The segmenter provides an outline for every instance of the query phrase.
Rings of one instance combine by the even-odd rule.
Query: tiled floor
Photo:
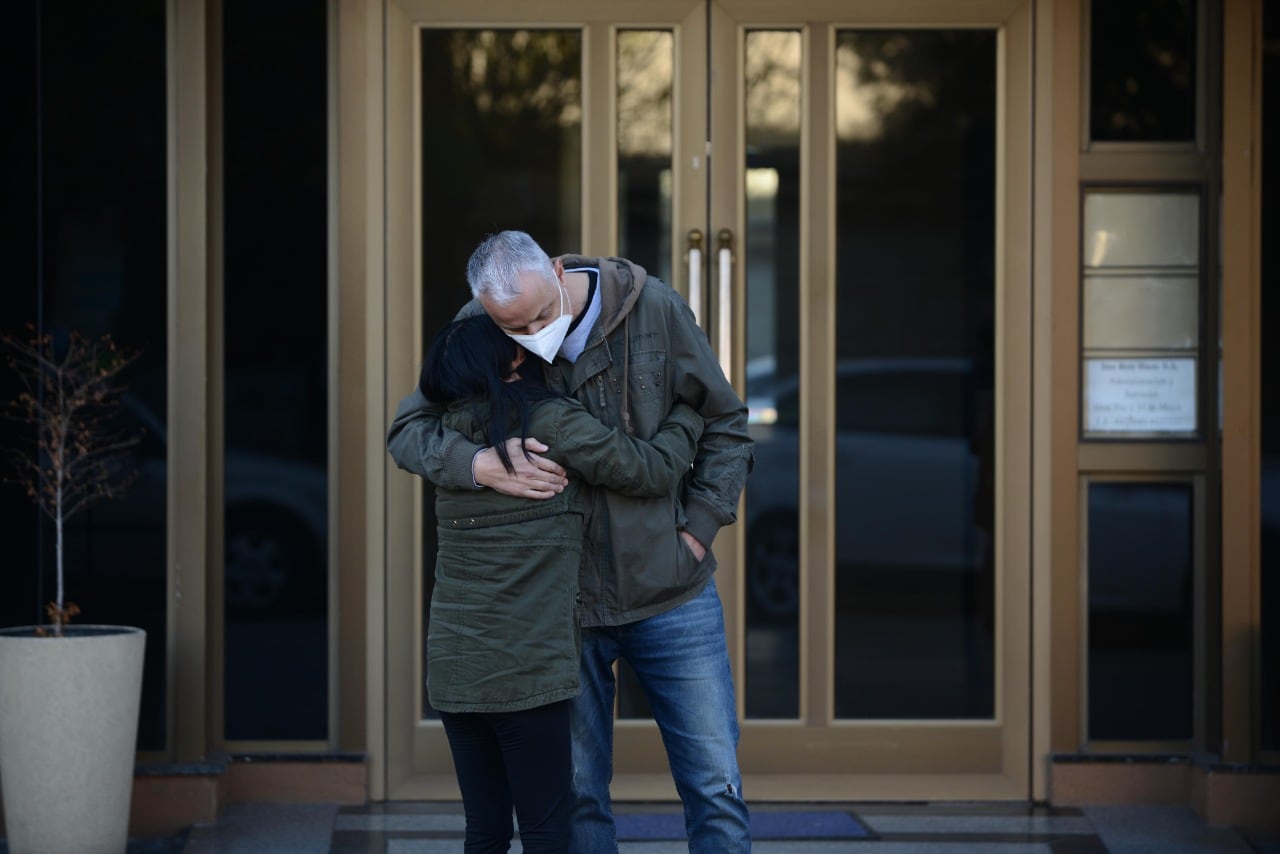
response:
[[[1071,854],[1094,852],[1177,854],[1196,852],[1280,852],[1275,845],[1251,844],[1233,829],[1207,827],[1188,807],[1092,807],[1080,809],[1055,809],[1002,804],[755,804],[754,810],[786,809],[851,810],[880,837],[874,840],[757,840],[752,847],[757,854],[829,854],[864,851],[870,854],[963,854],[985,852],[1067,852]],[[184,854],[219,852],[314,854],[451,854],[462,851],[463,819],[459,803],[394,803],[355,808],[326,805],[241,805],[228,808],[217,825],[193,828],[185,837]],[[688,851],[684,842],[631,841],[620,845],[620,854],[675,854]],[[676,811],[677,805],[618,805],[619,810]],[[518,840],[511,847],[514,854],[521,851]]]

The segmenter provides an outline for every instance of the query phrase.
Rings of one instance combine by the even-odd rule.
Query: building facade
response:
[[[107,332],[139,352],[125,409],[146,431],[135,489],[79,518],[70,533],[71,593],[91,622],[141,624],[150,634],[138,757],[156,776],[232,798],[278,797],[254,782],[288,765],[298,792],[387,801],[456,796],[447,743],[425,696],[423,645],[435,546],[430,488],[392,465],[383,442],[395,403],[414,386],[425,343],[469,296],[462,271],[473,246],[498,228],[527,229],[550,251],[629,257],[685,295],[749,409],[757,459],[738,518],[714,543],[739,702],[746,793],[761,800],[1186,801],[1216,822],[1256,824],[1279,788],[1280,385],[1267,161],[1279,14],[1260,0],[794,0],[558,0],[544,4],[442,0],[326,0],[265,6],[236,0],[138,0],[110,5],[46,0],[9,15],[9,252],[15,278],[4,291],[4,331]],[[623,798],[674,798],[658,734],[625,667],[619,675],[616,793]],[[49,581],[36,571],[5,574],[0,620],[38,622]],[[47,565],[50,536],[20,493],[6,493],[6,515],[25,520],[13,565]],[[139,781],[143,806],[173,795]]]

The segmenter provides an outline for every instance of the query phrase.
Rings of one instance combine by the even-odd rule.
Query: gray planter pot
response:
[[[106,626],[69,626],[62,637],[36,637],[32,627],[0,630],[0,778],[10,854],[119,854],[126,851],[146,632],[137,628]]]

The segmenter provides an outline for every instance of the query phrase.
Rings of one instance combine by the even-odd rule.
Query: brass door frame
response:
[[[747,29],[797,29],[802,33],[805,61],[802,121],[801,279],[808,287],[801,315],[801,399],[809,401],[811,418],[801,436],[801,564],[813,574],[801,600],[801,710],[799,722],[744,720],[739,754],[746,774],[744,788],[754,797],[769,799],[867,799],[970,798],[1025,799],[1030,796],[1031,426],[1032,226],[1032,155],[1033,20],[1031,2],[925,3],[910,4],[825,0],[780,6],[767,0],[712,0],[712,48],[719,68],[742,69],[742,36]],[[997,254],[997,517],[1002,524],[997,552],[997,713],[994,721],[835,721],[832,710],[835,516],[834,315],[828,308],[835,300],[834,95],[830,85],[836,29],[990,27],[998,31]],[[744,164],[741,74],[721,74],[714,77],[711,101],[712,177],[710,234],[723,227],[744,234],[740,173]],[[745,640],[741,626],[730,615],[742,612],[742,586],[721,581],[735,672],[741,673]],[[742,345],[745,317],[740,298],[734,307],[735,385],[743,388]],[[744,531],[737,525],[717,539],[717,548],[732,533],[741,553]],[[735,270],[735,292],[743,293],[742,270]],[[729,181],[716,165],[728,163]],[[743,576],[736,562],[735,581]]]
[[[614,36],[619,28],[673,29],[678,61],[685,69],[696,67],[688,58],[703,55],[705,14],[701,0],[625,0],[603,3],[592,0],[560,0],[551,8],[533,8],[517,0],[479,4],[468,0],[391,0],[385,6],[385,65],[365,67],[386,73],[386,275],[387,301],[385,410],[388,420],[399,398],[413,386],[422,341],[414,319],[422,316],[418,284],[422,279],[420,199],[420,94],[418,90],[418,33],[421,27],[492,27],[581,28],[583,35],[583,114],[612,116]],[[374,763],[384,776],[386,797],[396,799],[454,798],[458,796],[446,739],[437,723],[420,721],[422,662],[416,639],[422,636],[421,534],[422,496],[418,482],[386,463],[386,631],[382,640],[386,674],[384,711],[385,762]],[[583,247],[596,254],[614,253],[617,232],[616,131],[612,121],[583,122]],[[703,187],[698,174],[703,162],[693,159],[706,136],[703,102],[705,62],[692,80],[676,90],[676,186]],[[705,204],[705,192],[677,192],[674,202],[683,212]],[[377,703],[371,680],[370,701]],[[378,743],[371,728],[370,743]]]
[[[1261,749],[1261,721],[1262,672],[1258,642],[1263,615],[1261,609],[1261,418],[1260,414],[1261,310],[1262,184],[1258,177],[1262,145],[1263,2],[1255,0],[1225,3],[1223,44],[1235,46],[1223,55],[1222,226],[1222,321],[1223,350],[1222,517],[1222,759],[1227,762],[1280,763],[1280,753]]]
[[[997,551],[997,715],[991,722],[832,722],[831,569],[817,569],[802,599],[801,718],[796,723],[744,721],[741,751],[750,796],[763,799],[1026,799],[1031,793],[1030,719],[1031,487],[1032,164],[1033,0],[984,0],[975,3],[815,0],[779,7],[768,0],[690,0],[563,0],[533,21],[519,0],[481,4],[468,0],[349,0],[340,6],[341,23],[358,25],[340,35],[343,119],[339,179],[365,191],[359,199],[344,195],[339,261],[356,334],[343,340],[344,364],[364,364],[364,397],[344,400],[340,417],[366,440],[363,460],[347,453],[352,470],[366,470],[366,494],[345,506],[368,537],[347,537],[340,557],[367,565],[362,589],[341,601],[365,606],[343,616],[343,627],[367,637],[363,663],[343,658],[343,674],[362,671],[373,797],[399,799],[457,797],[446,742],[437,724],[420,722],[421,682],[420,486],[387,458],[381,439],[398,399],[413,385],[421,345],[419,176],[420,126],[416,35],[420,26],[564,26],[584,29],[584,113],[612,116],[612,35],[621,27],[668,28],[677,33],[675,183],[672,253],[682,252],[688,228],[744,230],[737,180],[722,180],[716,164],[728,164],[727,175],[741,175],[740,75],[718,73],[707,105],[707,20],[719,69],[741,69],[741,34],[748,28],[799,29],[807,49],[801,275],[811,285],[800,332],[807,343],[800,372],[814,416],[801,440],[802,566],[830,567],[834,554],[834,408],[833,389],[835,330],[826,304],[834,298],[833,94],[829,86],[836,28],[903,27],[984,27],[998,30],[997,255],[997,517],[1004,523]],[[587,120],[583,125],[583,246],[611,252],[616,235],[613,122]],[[656,727],[645,721],[618,721],[616,798],[675,797]],[[716,540],[732,663],[739,673],[743,662],[741,526],[734,526]],[[744,316],[740,299],[734,301],[732,378],[741,390]],[[708,153],[712,164],[711,193],[702,192]],[[734,270],[734,291],[743,292],[741,268]],[[354,281],[363,282],[362,300],[354,297]]]

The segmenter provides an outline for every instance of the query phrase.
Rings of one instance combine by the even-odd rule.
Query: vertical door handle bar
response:
[[[727,227],[717,232],[719,288],[717,310],[718,342],[718,353],[725,376],[731,380],[732,326],[733,234]]]
[[[703,297],[702,274],[703,234],[700,229],[692,229],[688,232],[687,239],[688,286],[688,301],[699,327],[703,325]]]

